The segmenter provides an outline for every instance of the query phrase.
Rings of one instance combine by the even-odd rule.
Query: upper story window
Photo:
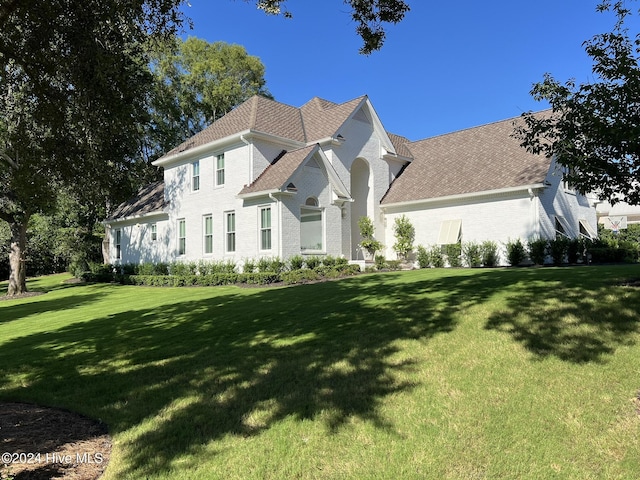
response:
[[[156,223],[152,223],[151,226],[151,240],[155,242],[157,239],[157,225]]]
[[[225,184],[225,158],[224,153],[217,155],[216,159],[215,186],[221,186]]]
[[[200,188],[200,161],[196,161],[192,163],[192,191],[198,191]]]

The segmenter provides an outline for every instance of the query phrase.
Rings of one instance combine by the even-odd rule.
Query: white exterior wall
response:
[[[541,208],[540,215],[541,229],[538,236],[545,238],[555,238],[555,215],[563,216],[573,231],[567,233],[572,238],[578,238],[580,234],[579,220],[587,221],[595,233],[597,230],[597,219],[595,206],[591,203],[590,199],[572,189],[568,189],[562,180],[561,172],[557,168],[553,161],[545,182],[548,186],[540,195]]]
[[[385,239],[380,239],[385,245],[384,255],[388,258],[397,258],[392,247],[396,241],[394,230],[395,219],[405,215],[415,228],[415,235],[414,247],[421,245],[427,248],[437,244],[442,222],[450,220],[461,220],[461,242],[472,242],[495,241],[501,251],[508,240],[518,238],[527,239],[535,228],[538,199],[529,195],[527,190],[508,194],[480,197],[458,201],[427,202],[403,207],[399,206],[385,208]],[[503,251],[500,257],[504,263],[505,256]]]
[[[169,223],[165,216],[153,216],[114,223],[107,229],[109,241],[109,262],[115,264],[138,263],[151,263],[168,262],[171,257],[171,248],[168,229]],[[116,232],[119,228],[121,232],[121,258],[117,259]],[[152,224],[156,224],[156,241],[152,240],[151,229]]]

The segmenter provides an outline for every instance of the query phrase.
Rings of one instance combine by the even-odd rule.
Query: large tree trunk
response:
[[[11,269],[10,274],[7,295],[14,296],[27,292],[26,283],[26,272],[24,255],[26,244],[26,234],[28,219],[27,217],[20,222],[10,222],[11,238],[9,260]]]

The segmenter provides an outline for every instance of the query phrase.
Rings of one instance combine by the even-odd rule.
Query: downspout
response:
[[[282,259],[283,254],[282,251],[282,234],[283,236],[282,227],[283,224],[282,219],[282,202],[275,197],[273,193],[269,193],[269,197],[272,201],[276,203],[277,207],[278,223],[278,237],[277,239],[278,243],[277,252],[277,256]]]

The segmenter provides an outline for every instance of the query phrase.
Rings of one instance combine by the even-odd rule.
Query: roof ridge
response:
[[[522,114],[519,115],[500,120],[493,121],[477,125],[464,128],[454,131],[423,138],[415,141],[409,141],[410,145],[411,144],[419,143],[424,141],[429,140],[440,138],[465,132],[490,126],[517,120],[521,118]],[[545,109],[532,113],[537,114],[546,112],[552,109]]]

